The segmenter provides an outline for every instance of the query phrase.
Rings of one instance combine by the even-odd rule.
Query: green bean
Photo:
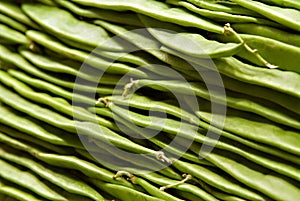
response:
[[[218,11],[234,14],[246,15],[251,16],[256,16],[260,17],[261,15],[253,11],[249,10],[237,5],[230,5],[230,6],[216,2],[207,1],[197,0],[186,0],[189,2],[199,7],[204,8],[209,10]]]
[[[123,201],[132,201],[133,197],[135,201],[163,201],[163,199],[157,198],[129,188],[122,186],[114,184],[102,182],[102,181],[91,178],[88,178],[88,180],[100,189],[108,193],[113,196],[119,195],[117,196],[120,197],[121,197]]]
[[[31,27],[35,29],[39,29],[38,25],[37,25],[26,15],[23,12],[20,8],[19,5],[13,3],[13,2],[5,0],[2,0],[0,4],[0,13],[4,14],[14,19]]]
[[[46,70],[51,71],[58,73],[64,73],[79,77],[90,81],[96,82],[98,83],[100,78],[96,76],[93,75],[97,73],[97,71],[94,71],[91,67],[90,69],[84,68],[85,72],[80,71],[81,64],[76,62],[72,60],[59,60],[55,58],[42,55],[38,54],[35,53],[25,49],[23,49],[19,51],[22,56],[23,56],[29,61],[34,64],[34,65]],[[119,76],[107,75],[106,75],[101,77],[101,84],[115,84],[119,81],[120,77]]]
[[[233,91],[256,97],[277,103],[279,105],[295,113],[300,114],[300,105],[297,104],[299,100],[295,97],[285,94],[279,92],[274,90],[271,90],[267,88],[249,84],[242,82],[241,82],[237,80],[223,75],[222,78],[223,83],[225,88],[230,90]],[[211,72],[207,71],[201,75],[205,76],[206,82],[204,83],[215,85],[215,75],[214,77],[215,72]]]
[[[251,65],[246,64],[232,57],[226,58],[219,58],[213,60],[216,67],[219,72],[230,77],[247,83],[261,86],[269,88],[300,98],[300,83],[299,85],[300,76],[298,73],[287,71],[283,71],[275,69],[269,70],[271,69],[259,68],[255,67]],[[165,48],[164,51],[168,50],[167,51],[177,55],[189,61],[195,62],[199,64],[203,67],[210,68],[211,70],[211,64],[204,60],[199,59],[194,57],[190,57],[182,54],[177,51],[176,52],[172,50]]]
[[[135,26],[139,27],[143,27],[143,24],[142,24],[134,13],[127,13],[123,12],[121,16],[119,12],[108,10],[93,8],[88,8],[90,7],[83,8],[69,1],[65,0],[54,0],[56,3],[60,5],[74,13],[81,16],[89,18],[93,18],[105,20],[113,22],[122,24]]]
[[[2,71],[0,71],[0,82],[1,82],[6,85],[13,88],[15,90],[21,95],[27,98],[32,100],[32,101],[47,105],[60,112],[68,115],[72,117],[76,116],[77,119],[98,123],[109,128],[113,128],[114,127],[110,122],[105,119],[97,117],[81,107],[75,106],[70,105],[69,103],[64,100],[66,99],[50,97],[52,96],[46,94],[33,91],[32,89],[23,83],[11,77],[6,73]]]
[[[137,125],[157,130],[161,130],[174,135],[178,135],[187,139],[191,140],[195,140],[196,142],[212,144],[218,148],[222,149],[229,150],[242,156],[256,163],[264,166],[285,175],[298,180],[300,179],[300,171],[296,168],[288,164],[283,161],[275,160],[260,154],[259,152],[244,146],[241,147],[236,145],[234,146],[226,142],[222,141],[217,141],[196,133],[193,129],[191,124],[186,124],[182,122],[177,122],[176,120],[166,119],[163,120],[159,117],[153,117],[149,118],[143,115],[138,114],[133,112],[126,111],[126,110],[117,106],[110,102],[109,107],[112,111],[117,113],[125,119],[128,119]],[[180,129],[184,128],[183,131]],[[160,122],[164,122],[163,124]]]
[[[295,8],[299,10],[300,10],[300,3],[296,0],[287,0],[283,1],[277,0],[265,0],[261,1],[264,3],[268,3],[277,5],[281,7],[286,7]]]
[[[232,92],[231,93],[227,92],[226,101],[225,97],[218,92],[210,90],[209,92],[201,83],[188,83],[180,81],[172,81],[168,80],[168,81],[153,80],[139,79],[141,80],[136,80],[132,82],[135,87],[140,88],[141,86],[145,86],[150,87],[157,90],[163,91],[167,91],[171,90],[172,92],[176,92],[184,94],[189,94],[193,93],[197,96],[201,97],[207,100],[218,103],[223,104],[226,102],[229,107],[240,110],[247,111],[258,114],[264,117],[281,124],[290,126],[294,128],[300,129],[300,122],[291,116],[286,114],[280,110],[277,111],[269,106],[270,104],[269,102],[267,107],[265,102],[252,100],[247,97],[248,99],[239,94]]]
[[[217,199],[213,197],[213,196],[202,189],[190,184],[186,183],[182,183],[182,184],[173,187],[174,189],[182,191],[188,192],[197,196],[201,199],[203,199],[209,201],[217,200]],[[178,181],[170,179],[159,175],[160,174],[154,173],[148,173],[150,174],[139,175],[144,178],[146,178],[145,179],[162,186],[172,185]]]
[[[25,45],[29,46],[30,42],[30,40],[21,33],[3,24],[0,24],[0,38],[1,38],[10,42],[14,44],[18,44]]]
[[[37,198],[33,195],[22,190],[18,187],[18,188],[7,183],[9,182],[5,181],[2,181],[2,179],[0,179],[0,194],[11,196],[11,197],[17,199],[15,200],[28,201],[37,201],[41,200]],[[2,201],[6,201],[9,199],[4,199],[1,195],[0,198]]]
[[[48,6],[40,4],[32,3],[23,3],[22,6],[22,10],[32,19],[42,27],[51,33],[56,35],[67,39],[76,41],[78,43],[85,44],[95,48],[97,47],[113,51],[124,51],[125,49],[117,43],[109,43],[105,42],[109,39],[109,36],[104,29],[98,26],[82,21],[78,20],[72,15],[68,11],[61,9],[57,7]],[[68,23],[60,23],[63,22],[59,19],[64,19],[68,21]],[[80,32],[77,30],[85,30],[84,32]]]
[[[12,151],[12,149],[7,149],[2,146],[0,150],[1,154],[0,153],[0,157],[4,159],[28,168],[43,178],[59,186],[69,192],[81,195],[92,198],[94,200],[104,200],[104,198],[94,190],[94,189],[83,182],[72,177],[65,171],[58,169],[50,168],[40,163],[38,163],[16,151]]]
[[[0,22],[5,24],[16,30],[21,32],[25,32],[27,31],[27,27],[24,25],[7,16],[0,13]]]
[[[272,6],[259,2],[251,0],[247,1],[239,0],[234,0],[232,1],[246,8],[254,11],[272,20],[292,29],[298,31],[300,31],[300,22],[299,24],[300,16],[300,11],[295,9],[276,7],[278,6]]]
[[[162,21],[178,24],[182,26],[195,27],[208,31],[221,34],[223,33],[223,28],[220,26],[208,20],[197,17],[179,8],[172,8],[168,5],[164,3],[152,0],[145,2],[140,0],[136,0],[128,2],[120,1],[122,0],[114,1],[108,1],[110,0],[100,1],[96,2],[91,0],[71,0],[74,2],[84,5],[106,9],[114,10],[119,11],[129,10],[149,16]],[[179,14],[182,17],[178,18]]]
[[[210,121],[212,114],[202,111],[197,111],[196,114],[202,119],[207,122],[225,130],[236,134],[244,138],[247,138],[260,143],[264,143],[275,147],[293,154],[300,155],[300,151],[299,142],[300,138],[299,133],[291,130],[283,129],[275,125],[263,122],[256,121],[249,119],[244,118],[237,116],[232,116],[228,115],[226,116],[224,124],[220,125],[218,122],[214,122]],[[257,133],[264,133],[264,135],[257,135]],[[214,116],[219,114],[213,114]]]
[[[72,136],[64,134],[66,135],[59,136],[53,134],[41,126],[35,123],[28,117],[24,118],[24,115],[22,116],[17,115],[12,109],[5,107],[1,104],[0,105],[0,111],[4,115],[0,117],[0,122],[6,125],[10,126],[30,135],[42,140],[55,144],[60,145],[64,145],[70,147],[74,147],[81,148],[82,146],[80,143],[80,141]]]
[[[62,201],[66,201],[66,199],[51,189],[43,183],[34,175],[30,172],[26,172],[19,169],[15,167],[11,164],[4,161],[4,160],[0,159],[1,168],[0,169],[0,175],[1,177],[19,185],[32,191],[43,197],[51,200]]]
[[[149,138],[150,135],[151,137],[151,134],[147,133],[147,130],[134,126],[127,121],[118,116],[118,114],[114,114],[105,108],[93,108],[94,112],[97,114],[113,118],[114,120],[119,122],[126,126],[126,128],[123,127],[121,130],[124,132],[124,129],[126,129],[126,133],[130,132],[130,136],[134,135],[131,133],[133,130],[135,134],[136,133],[140,135],[142,135],[138,137],[141,138],[141,136],[148,138],[148,140],[155,144],[166,151],[186,159],[194,162],[207,165],[211,165],[205,161],[201,160],[197,157],[188,153],[184,153],[179,149],[175,147],[169,146],[168,146],[167,142],[165,142],[164,138],[154,137]]]
[[[84,62],[100,70],[104,70],[106,72],[116,74],[127,74],[132,76],[143,77],[147,77],[147,75],[143,72],[139,70],[120,63],[112,63],[103,59],[102,58],[91,55],[89,53],[81,51],[76,49],[72,49],[64,45],[55,39],[53,37],[38,31],[30,30],[26,32],[27,37],[28,37],[34,41],[50,49],[67,57],[68,58],[76,60],[82,62]]]
[[[155,29],[156,23],[155,21],[148,17],[140,16],[141,21],[145,24],[148,30],[152,35],[154,37],[163,44],[174,49],[190,55],[192,56],[206,58],[208,57],[213,58],[232,56],[241,50],[243,44],[237,44],[229,43],[225,44],[219,43],[215,41],[211,41],[206,39],[202,36],[200,34],[186,33],[171,32],[165,28],[163,29]]]
[[[114,89],[101,87],[102,88],[88,86],[78,83],[74,84],[73,82],[67,81],[62,80],[41,71],[36,68],[28,62],[23,57],[16,53],[11,52],[8,48],[3,46],[4,45],[0,45],[0,52],[1,52],[0,56],[0,60],[2,60],[8,63],[14,64],[15,65],[21,69],[40,78],[42,78],[57,85],[59,85],[73,90],[74,89],[88,92],[92,92],[94,93],[96,92],[100,94],[112,94],[113,90]],[[73,96],[76,98],[76,95]]]
[[[37,138],[32,137],[24,133],[7,126],[0,124],[0,132],[2,132],[8,135],[21,141],[23,140],[27,142],[25,143],[33,143],[38,145],[47,149],[55,152],[61,154],[70,154],[74,153],[73,149],[69,147],[63,147],[57,146],[45,141],[41,140]]]
[[[223,191],[227,193],[239,196],[246,199],[253,200],[265,200],[263,197],[258,194],[243,187],[229,180],[228,180],[222,176],[215,173],[207,168],[201,166],[188,163],[178,160],[176,160],[173,164],[176,168],[183,172],[183,171],[196,177],[210,185]]]
[[[26,100],[25,99],[1,86],[0,87],[0,100],[5,103],[18,110],[26,113],[42,121],[69,132],[76,133],[81,135],[83,134],[93,138],[112,143],[115,146],[134,152],[142,154],[148,154],[152,156],[156,157],[163,161],[170,161],[161,153],[139,145],[115,133],[109,129],[103,126],[89,122],[85,122],[75,121],[69,119],[61,115],[50,110],[34,104]],[[99,135],[99,128],[101,132],[101,135]]]
[[[125,180],[121,179],[116,180],[112,179],[114,174],[103,168],[101,168],[92,163],[86,161],[78,158],[79,157],[69,155],[55,154],[49,153],[41,150],[32,145],[26,144],[22,142],[13,139],[0,133],[0,138],[1,142],[5,143],[14,148],[20,150],[27,152],[36,158],[48,164],[55,166],[60,167],[77,170],[90,177],[102,180],[108,182],[123,185],[129,188],[135,188],[130,183]]]
[[[254,23],[267,25],[272,26],[276,26],[278,27],[281,26],[274,22],[260,17],[256,17],[248,16],[244,14],[237,15],[224,12],[220,11],[213,11],[201,8],[199,8],[188,2],[183,1],[179,0],[167,0],[168,3],[171,3],[176,5],[181,6],[191,11],[209,19],[214,20],[218,22],[231,23],[245,23],[250,22]]]
[[[264,37],[246,34],[239,34],[247,44],[253,48],[258,49],[259,53],[270,62],[275,65],[276,65],[281,69],[295,72],[300,73],[298,66],[299,60],[298,60],[300,53],[300,48],[295,46],[286,44],[282,42]],[[264,64],[259,61],[253,54],[249,54],[249,52],[242,50],[236,55],[238,56],[260,66],[264,66]],[[226,38],[221,38],[217,36],[217,39],[220,39],[222,41],[231,41],[230,37]]]
[[[272,172],[262,172],[254,169],[248,164],[244,164],[240,158],[232,159],[228,157],[228,153],[226,156],[217,154],[210,153],[205,157],[210,161],[233,177],[240,181],[246,185],[254,189],[263,193],[273,199],[278,200],[292,200],[296,197],[300,196],[300,192],[298,188],[291,183],[286,179]],[[282,193],[282,189],[285,189],[285,193]]]
[[[256,35],[272,39],[283,42],[284,43],[300,47],[300,36],[297,34],[286,31],[276,28],[263,25],[258,25],[250,23],[246,23],[244,24],[233,24],[232,26],[237,32],[242,33]]]

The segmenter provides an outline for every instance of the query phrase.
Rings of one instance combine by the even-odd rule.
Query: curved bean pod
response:
[[[27,31],[27,27],[21,23],[20,23],[12,18],[9,17],[0,13],[0,22],[5,24],[16,30],[17,30],[21,32],[25,32]]]

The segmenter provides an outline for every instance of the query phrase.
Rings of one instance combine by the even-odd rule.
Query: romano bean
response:
[[[208,168],[193,164],[188,163],[178,160],[176,160],[173,164],[174,166],[182,172],[185,172],[192,175],[197,178],[206,183],[227,193],[234,195],[236,195],[242,198],[252,200],[265,200],[262,196],[246,188],[245,187],[226,179],[226,178],[212,171]]]
[[[286,71],[282,71],[277,69],[271,69],[273,70],[262,68],[258,68],[251,65],[246,64],[232,57],[226,58],[219,58],[213,60],[216,68],[221,73],[233,78],[247,83],[261,86],[269,88],[300,98],[300,74],[293,72]],[[169,49],[164,49],[185,59],[189,61],[195,62],[204,67],[212,69],[211,63],[204,60],[200,60],[196,58],[181,54],[173,51]]]
[[[55,145],[45,141],[41,140],[37,138],[31,137],[31,136],[7,126],[0,124],[0,132],[1,132],[11,137],[19,140],[20,141],[24,141],[28,144],[29,143],[33,143],[40,146],[45,148],[48,150],[50,150],[60,154],[70,154],[74,153],[73,149],[69,147],[63,147]]]
[[[167,91],[171,90],[173,92],[185,94],[189,95],[193,93],[198,96],[216,103],[223,104],[226,102],[229,107],[240,110],[255,113],[273,121],[281,124],[290,126],[297,129],[300,129],[300,123],[297,119],[292,116],[285,113],[283,108],[277,111],[273,108],[270,107],[271,104],[266,105],[266,103],[258,100],[259,101],[249,99],[249,97],[246,98],[240,94],[232,92],[231,93],[227,92],[226,99],[221,93],[217,91],[207,90],[202,83],[189,83],[180,81],[160,80],[150,80],[143,79],[139,80],[135,80],[132,82],[135,87],[139,87],[146,86],[161,91]]]
[[[40,199],[35,197],[35,196],[31,194],[20,189],[20,188],[9,184],[8,182],[1,179],[0,180],[0,194],[11,196],[11,197],[17,199],[15,200],[26,201],[40,201]],[[6,199],[1,196],[0,195],[0,199],[3,201],[8,201],[8,199]]]
[[[24,25],[20,23],[12,18],[9,17],[5,15],[0,13],[0,22],[7,25],[16,30],[21,32],[25,32],[27,31],[27,27]]]
[[[254,23],[267,25],[272,26],[281,26],[276,23],[272,21],[259,17],[248,16],[244,14],[237,15],[224,12],[220,11],[213,11],[201,8],[199,8],[188,2],[177,0],[168,0],[167,2],[173,3],[173,4],[181,6],[189,10],[209,19],[214,20],[218,22],[229,23],[247,23],[251,22]]]
[[[89,18],[106,20],[109,21],[122,24],[135,26],[139,27],[143,27],[143,24],[140,22],[135,13],[131,13],[123,12],[120,16],[120,12],[109,10],[100,9],[91,7],[87,7],[83,8],[70,1],[64,0],[54,0],[56,3],[60,5],[74,13],[81,16]]]
[[[152,35],[154,37],[164,45],[189,55],[202,58],[211,58],[226,57],[231,56],[235,54],[241,50],[243,44],[239,44],[229,43],[225,44],[214,41],[208,40],[199,34],[187,33],[179,33],[175,31],[168,30],[167,28],[161,29],[156,29],[156,22],[150,18],[146,17],[140,16],[141,21],[146,25],[147,29]]]
[[[242,33],[256,35],[272,39],[283,42],[284,43],[300,47],[300,38],[299,34],[293,33],[287,31],[272,27],[263,25],[259,25],[251,23],[247,23],[243,24],[233,24],[232,26],[237,32]]]
[[[287,0],[283,1],[279,0],[264,0],[261,2],[273,4],[277,5],[281,7],[286,7],[295,8],[299,10],[300,10],[300,2],[296,0]]]
[[[196,186],[187,183],[183,183],[179,185],[173,187],[174,189],[187,192],[195,195],[202,199],[209,201],[216,201],[217,199],[213,196],[202,189]],[[148,173],[150,174],[139,175],[145,179],[162,186],[165,186],[174,184],[178,182],[177,180],[173,180],[168,178],[166,178],[156,173]]]
[[[28,168],[43,178],[62,188],[71,193],[77,194],[92,198],[94,200],[104,201],[104,198],[91,187],[88,185],[72,176],[65,171],[64,170],[51,168],[41,163],[37,163],[30,158],[25,156],[21,153],[17,151],[14,151],[10,148],[6,148],[1,146],[0,152],[1,158]]]
[[[48,31],[60,37],[67,38],[65,39],[73,40],[77,43],[85,44],[95,48],[97,47],[103,49],[114,51],[126,51],[126,49],[116,42],[113,44],[111,39],[109,44],[106,42],[110,37],[106,31],[102,28],[98,26],[77,19],[71,14],[67,11],[60,8],[34,3],[23,3],[22,6],[22,10],[32,19],[42,27]],[[59,19],[64,19],[68,21],[68,23],[64,23],[66,22]],[[79,30],[85,30],[84,32],[80,32]]]
[[[246,9],[240,6],[236,5],[228,5],[220,3],[207,1],[197,0],[186,0],[189,2],[197,6],[198,7],[204,8],[209,10],[218,11],[234,14],[246,15],[251,16],[262,16],[257,13],[248,9]]]
[[[280,69],[300,73],[298,65],[300,61],[300,47],[295,46],[286,44],[282,42],[264,37],[246,34],[240,34],[243,40],[252,48],[257,49],[262,56],[271,63],[275,65]],[[264,66],[264,64],[260,61],[252,54],[245,50],[241,51],[237,53],[237,57],[238,56],[255,64],[255,65]],[[224,42],[231,41],[229,36],[226,38],[217,36],[217,39]]]
[[[110,195],[114,196],[118,195],[118,197],[122,197],[122,200],[125,201],[132,201],[133,198],[133,196],[135,201],[163,201],[163,199],[157,198],[135,190],[122,186],[109,183],[102,182],[102,181],[91,178],[88,178],[88,180],[100,189],[110,194]]]
[[[80,141],[72,136],[68,135],[65,132],[63,136],[58,136],[52,133],[47,130],[42,126],[34,122],[28,117],[23,115],[24,116],[19,116],[19,115],[15,113],[15,111],[2,105],[2,102],[0,105],[0,110],[2,115],[4,116],[0,116],[0,122],[4,124],[12,127],[25,133],[51,143],[59,145],[64,145],[70,147],[75,147],[82,148]]]
[[[4,40],[8,41],[13,44],[25,45],[29,46],[30,42],[30,40],[21,33],[3,24],[0,24],[0,38],[4,39]]]
[[[8,16],[18,21],[31,27],[35,29],[39,29],[38,25],[37,25],[32,21],[31,20],[27,15],[26,16],[18,5],[10,1],[6,0],[2,0],[0,4],[0,13],[4,13],[3,14]]]
[[[182,9],[178,8],[173,8],[165,3],[152,0],[145,2],[142,0],[137,0],[126,2],[121,0],[111,1],[107,0],[103,1],[81,0],[71,0],[74,2],[84,5],[95,7],[112,10],[121,11],[129,10],[149,16],[162,21],[169,22],[184,26],[191,27],[196,27],[208,31],[221,34],[223,33],[223,28],[220,26],[208,20],[200,18],[189,13]],[[180,18],[178,17],[180,14]]]
[[[26,32],[26,36],[30,38],[32,40],[50,49],[51,50],[61,54],[67,57],[68,58],[76,60],[82,62],[84,62],[96,68],[97,69],[110,73],[119,74],[126,74],[131,76],[142,77],[147,77],[147,75],[143,72],[137,69],[133,68],[121,63],[113,63],[99,57],[94,56],[86,52],[85,52],[75,49],[70,48],[64,45],[51,36],[41,32],[32,30],[30,30]]]
[[[49,75],[49,72],[48,74],[39,70],[32,65],[20,55],[11,51],[6,47],[2,45],[0,45],[0,60],[2,60],[10,64],[12,64],[25,71],[31,74],[40,78],[42,78],[57,85],[65,87],[74,90],[72,89],[80,90],[82,91],[95,93],[96,92],[100,94],[104,93],[105,94],[112,94],[113,90],[114,89],[101,87],[102,88],[88,86],[78,83],[75,84],[72,82],[59,79],[57,77]]]
[[[207,122],[225,130],[239,135],[244,138],[247,138],[260,143],[264,143],[275,147],[294,154],[300,155],[300,145],[299,147],[300,138],[299,133],[294,131],[281,128],[278,126],[263,122],[256,121],[249,119],[244,118],[237,116],[232,116],[228,115],[226,116],[224,124],[220,125],[217,121],[210,121],[212,114],[207,112],[201,111],[197,111],[196,114],[202,119]],[[264,133],[264,135],[257,135],[257,133]],[[214,114],[212,115],[216,116],[219,114]]]
[[[131,141],[126,138],[121,136],[107,128],[98,124],[90,122],[86,122],[74,121],[67,118],[46,108],[36,105],[23,98],[16,94],[1,86],[0,87],[1,95],[0,100],[5,103],[13,107],[18,110],[26,113],[44,122],[46,122],[58,128],[74,133],[81,135],[86,135],[92,138],[101,140],[105,142],[109,142],[118,147],[123,149],[142,154],[147,154],[150,156],[158,157],[159,159],[164,161],[168,160],[162,153],[153,150],[139,145]],[[101,135],[99,135],[99,128],[101,132]]]
[[[0,160],[1,167],[0,170],[0,176],[5,179],[21,186],[34,192],[43,197],[51,200],[60,201],[67,201],[66,199],[51,189],[38,179],[35,175],[30,172],[23,171],[19,169],[13,165],[1,159]]]
[[[260,2],[251,0],[247,1],[239,0],[234,0],[232,1],[250,10],[252,10],[266,17],[267,18],[279,23],[294,30],[299,31],[300,31],[300,11],[295,9],[287,8],[283,8],[275,6],[271,6]]]

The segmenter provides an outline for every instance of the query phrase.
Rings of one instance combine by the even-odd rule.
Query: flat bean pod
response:
[[[21,23],[20,23],[12,18],[9,17],[5,15],[0,13],[0,22],[7,25],[16,30],[21,32],[25,32],[27,31],[27,27]]]
[[[272,6],[256,1],[251,0],[247,1],[239,0],[234,0],[232,1],[246,8],[254,11],[263,15],[268,18],[294,30],[299,31],[300,31],[300,11],[295,9],[276,7],[278,6]]]
[[[154,37],[164,45],[192,56],[203,58],[209,58],[226,57],[231,56],[235,54],[241,50],[243,44],[237,44],[229,43],[225,44],[214,41],[208,40],[199,34],[187,33],[182,33],[172,32],[166,28],[162,29],[156,29],[156,22],[150,18],[146,17],[140,16],[140,18],[145,25],[146,25],[147,29],[151,34]]]
[[[0,150],[1,154],[1,158],[23,166],[28,168],[39,175],[40,176],[57,185],[69,192],[81,195],[92,198],[94,200],[99,200],[103,201],[104,199],[101,195],[94,190],[94,189],[83,182],[74,178],[67,174],[67,172],[59,170],[60,169],[50,169],[50,168],[46,166],[36,162],[29,158],[24,156],[19,152],[15,151],[12,151],[12,149],[6,149],[2,146]]]
[[[38,25],[37,25],[26,15],[25,14],[18,5],[10,1],[4,0],[0,2],[0,13],[2,13],[18,21],[31,27],[35,29],[39,29]]]
[[[28,46],[30,44],[30,40],[21,33],[3,24],[0,24],[0,38],[4,39],[5,40],[15,44],[26,45]]]
[[[115,196],[117,193],[119,197],[122,197],[122,200],[125,201],[132,201],[133,196],[135,201],[163,201],[163,199],[157,198],[138,191],[122,186],[114,184],[102,182],[102,181],[91,178],[89,178],[89,181],[103,191],[104,191],[114,196]]]
[[[54,0],[56,3],[60,5],[74,13],[81,16],[89,18],[100,19],[122,24],[140,27],[143,27],[143,24],[140,22],[135,13],[125,13],[125,12],[120,15],[120,12],[113,11],[111,10],[107,10],[90,7],[83,8],[70,1],[64,0]]]
[[[27,192],[23,191],[15,186],[7,184],[9,183],[5,181],[4,182],[1,178],[0,183],[0,199],[3,201],[8,201],[8,199],[1,196],[1,194],[5,195],[10,196],[16,200],[25,201],[39,201],[41,200],[37,198],[33,195]]]
[[[299,10],[300,10],[300,2],[296,0],[287,0],[283,1],[279,0],[263,0],[263,3],[268,3],[277,5],[281,7],[286,7],[295,8]]]
[[[1,159],[0,160],[1,167],[0,170],[0,175],[1,177],[19,185],[32,191],[43,197],[51,200],[60,201],[67,201],[66,199],[51,189],[43,183],[34,175],[30,172],[26,172],[19,169],[15,167],[11,164]],[[27,182],[30,181],[30,183]]]
[[[30,120],[29,117],[24,118],[17,115],[12,109],[5,107],[1,104],[0,107],[0,111],[4,115],[0,117],[0,122],[6,125],[10,126],[30,135],[36,137],[40,139],[54,144],[74,147],[81,148],[82,146],[80,143],[80,141],[72,136],[68,135],[59,136],[55,135],[48,131],[46,129]]]
[[[193,93],[197,96],[201,97],[207,100],[210,100],[217,103],[223,104],[226,102],[228,106],[239,110],[252,112],[271,120],[284,125],[288,125],[296,129],[300,129],[300,122],[292,116],[288,115],[283,112],[272,109],[262,103],[258,101],[249,100],[238,94],[231,93],[227,92],[226,98],[218,92],[209,91],[201,84],[189,83],[188,85],[186,82],[178,81],[171,81],[169,80],[167,81],[151,80],[142,79],[134,81],[136,87],[146,86],[158,90],[165,91],[172,90],[172,92],[176,92],[189,95]]]
[[[77,19],[71,14],[67,11],[60,8],[40,4],[32,3],[23,3],[22,6],[22,10],[32,19],[42,27],[49,31],[49,32],[61,37],[76,41],[77,43],[86,44],[92,47],[97,48],[95,47],[101,48],[112,51],[127,51],[117,43],[108,43],[106,42],[110,37],[106,31],[102,28],[98,26]],[[64,19],[68,21],[68,23],[60,23],[63,22],[59,19]],[[79,32],[79,30],[84,30],[84,32]]]
[[[276,69],[272,69],[258,68],[254,66],[246,64],[232,57],[226,58],[219,58],[213,60],[216,68],[221,73],[228,76],[233,78],[247,83],[261,86],[269,88],[285,93],[289,94],[298,98],[300,98],[300,83],[299,85],[300,75],[297,73],[288,71],[284,71]],[[164,50],[177,55],[189,61],[197,63],[203,67],[211,68],[211,63],[207,64],[207,61],[181,54],[177,50],[176,52],[170,49],[165,48]]]
[[[169,0],[166,2],[171,2],[175,4],[183,7],[202,16],[215,21],[226,23],[245,23],[249,22],[273,26],[279,26],[278,24],[272,21],[259,17],[248,16],[244,14],[236,15],[237,14],[232,14],[220,11],[213,11],[201,8],[199,8],[188,2],[177,0]]]
[[[232,24],[232,26],[237,32],[242,33],[256,35],[276,40],[280,41],[284,43],[300,47],[300,37],[298,34],[289,32],[287,31],[272,27],[263,25],[259,25],[251,23],[243,23],[239,24]]]
[[[70,48],[61,43],[51,36],[48,35],[44,33],[32,30],[30,30],[26,32],[26,34],[30,39],[50,49],[53,51],[63,55],[71,59],[74,59],[81,62],[84,62],[100,70],[104,70],[105,72],[117,74],[127,74],[132,76],[141,77],[147,77],[147,75],[143,72],[139,70],[120,63],[112,63],[104,59],[89,54],[89,53],[85,52],[75,49]]]
[[[227,115],[224,123],[221,127],[225,130],[239,135],[243,137],[243,138],[247,138],[260,143],[264,143],[278,148],[291,153],[298,155],[300,155],[300,151],[299,146],[300,138],[299,133],[294,131],[290,131],[268,123],[260,122],[244,118],[237,116],[233,116]],[[209,112],[197,111],[196,113],[199,117],[207,122],[219,127],[218,122],[210,122],[209,120],[213,116]],[[257,133],[264,133],[264,135],[257,135]],[[217,113],[213,115],[218,115]]]
[[[201,166],[188,163],[178,160],[176,160],[173,164],[174,166],[182,172],[185,172],[194,176],[205,182],[210,185],[223,191],[230,194],[236,195],[242,198],[252,200],[265,200],[262,196],[240,185],[230,181],[220,175],[217,174],[207,168]]]
[[[146,2],[140,0],[136,0],[128,2],[120,1],[122,0],[112,1],[107,0],[103,1],[81,0],[71,0],[74,2],[84,5],[106,9],[116,10],[117,11],[122,11],[129,10],[149,16],[159,20],[173,23],[185,26],[196,27],[208,31],[221,34],[223,33],[223,28],[220,26],[208,20],[197,17],[179,8],[173,8],[165,3],[151,0]],[[180,18],[176,17],[180,14]]]

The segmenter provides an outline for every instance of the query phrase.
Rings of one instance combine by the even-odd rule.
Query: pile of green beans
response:
[[[300,70],[300,3],[296,0],[146,0],[0,0],[0,201],[7,201],[133,201],[218,201],[269,201],[273,200],[294,201],[300,198]]]

